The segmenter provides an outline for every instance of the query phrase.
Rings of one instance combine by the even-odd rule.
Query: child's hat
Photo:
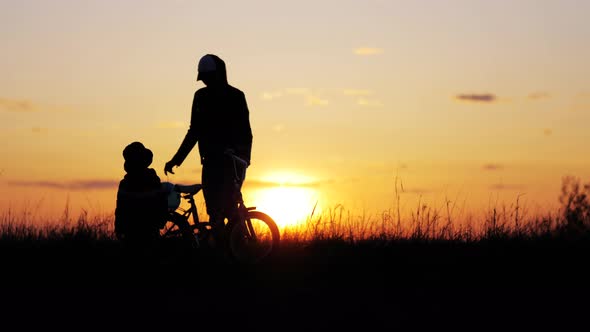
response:
[[[151,164],[153,159],[153,155],[152,151],[146,148],[142,143],[138,142],[133,142],[125,147],[123,151],[123,156],[125,160],[125,169],[136,169],[147,168]]]

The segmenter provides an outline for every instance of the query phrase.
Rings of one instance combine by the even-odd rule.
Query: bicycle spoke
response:
[[[251,219],[247,219],[246,221],[247,229],[246,229],[249,236],[253,241],[256,241],[257,239],[256,231],[253,226],[252,224],[252,220]]]
[[[234,258],[240,262],[252,263],[257,262],[265,258],[275,251],[279,241],[279,236],[278,229],[272,219],[266,215],[260,212],[251,212],[248,219],[237,223],[230,229],[229,247]]]

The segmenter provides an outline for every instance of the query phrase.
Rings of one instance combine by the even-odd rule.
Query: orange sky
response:
[[[590,155],[588,151],[590,112],[590,25],[587,19],[590,3],[577,1],[299,1],[295,2],[253,1],[238,3],[226,1],[8,1],[0,3],[0,36],[3,44],[0,61],[0,208],[39,205],[52,213],[62,210],[68,196],[73,207],[105,212],[113,210],[116,185],[123,175],[121,150],[129,143],[138,139],[154,152],[153,166],[164,181],[200,182],[198,155],[196,148],[175,175],[165,179],[162,166],[173,155],[187,131],[193,92],[203,85],[195,81],[197,60],[205,53],[215,53],[226,61],[230,83],[246,92],[254,138],[253,160],[245,186],[246,200],[271,210],[269,190],[288,181],[305,189],[284,194],[303,209],[311,210],[315,202],[326,208],[341,203],[354,210],[381,211],[392,206],[396,176],[404,182],[404,199],[410,207],[422,197],[438,204],[447,197],[460,197],[475,209],[488,205],[492,197],[512,202],[520,195],[533,206],[556,205],[562,176],[573,175],[590,182]]]

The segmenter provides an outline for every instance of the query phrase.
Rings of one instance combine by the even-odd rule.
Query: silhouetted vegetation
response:
[[[456,207],[449,200],[438,209],[419,202],[411,213],[402,216],[396,208],[377,215],[355,215],[340,205],[319,215],[311,214],[305,224],[283,230],[281,251],[274,260],[254,266],[232,265],[217,256],[213,250],[197,249],[193,252],[173,246],[150,256],[129,255],[113,236],[113,217],[109,215],[91,217],[85,212],[73,217],[67,207],[60,218],[40,225],[31,223],[29,214],[6,211],[0,218],[0,258],[3,268],[5,305],[27,299],[27,310],[56,315],[66,310],[86,319],[119,317],[132,325],[152,326],[146,317],[175,317],[174,321],[184,325],[199,317],[208,325],[224,324],[239,327],[256,327],[270,322],[283,328],[302,328],[309,326],[328,328],[353,327],[453,327],[474,324],[488,328],[572,327],[589,307],[576,301],[590,295],[586,265],[590,255],[590,186],[573,177],[564,177],[559,210],[539,217],[517,201],[510,205],[493,206],[478,220],[455,213]],[[53,301],[57,298],[68,301],[67,309],[54,307]],[[10,306],[8,311],[18,316],[22,312]]]
[[[415,210],[407,216],[401,216],[398,208],[376,215],[361,214],[357,216],[340,205],[329,209],[320,215],[311,214],[303,224],[282,228],[282,240],[287,244],[297,245],[324,241],[351,244],[372,241],[381,245],[398,241],[413,241],[417,242],[442,241],[472,243],[501,239],[505,240],[544,239],[556,238],[569,239],[586,238],[590,233],[590,184],[582,184],[579,179],[569,176],[563,178],[561,193],[559,197],[560,207],[556,212],[540,215],[527,216],[531,213],[519,203],[519,196],[514,204],[491,207],[481,220],[475,220],[471,216],[459,221],[453,203],[447,200],[445,206],[437,209],[419,201]],[[61,217],[56,220],[45,220],[41,223],[30,222],[30,213],[24,210],[19,213],[9,210],[0,216],[0,243],[44,241],[77,241],[81,242],[116,241],[113,232],[113,215],[90,216],[85,210],[77,216],[72,216],[67,204]]]

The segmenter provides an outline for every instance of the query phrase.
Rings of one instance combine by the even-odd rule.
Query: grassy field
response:
[[[545,216],[525,217],[516,203],[510,208],[491,208],[475,227],[453,220],[452,216],[423,206],[404,218],[394,213],[383,213],[380,218],[353,216],[340,209],[313,216],[299,228],[283,230],[281,251],[273,260],[254,266],[229,264],[210,249],[189,250],[169,244],[153,255],[131,253],[112,237],[112,216],[71,216],[66,209],[61,219],[41,226],[27,222],[27,214],[3,213],[0,223],[0,258],[2,262],[2,321],[16,323],[24,330],[37,326],[86,330],[98,326],[111,330],[127,327],[187,327],[196,330],[203,326],[226,329],[240,327],[280,330],[302,330],[396,328],[427,329],[447,327],[472,330],[553,328],[565,331],[587,322],[590,287],[587,266],[590,261],[590,187],[565,179],[560,210]]]

